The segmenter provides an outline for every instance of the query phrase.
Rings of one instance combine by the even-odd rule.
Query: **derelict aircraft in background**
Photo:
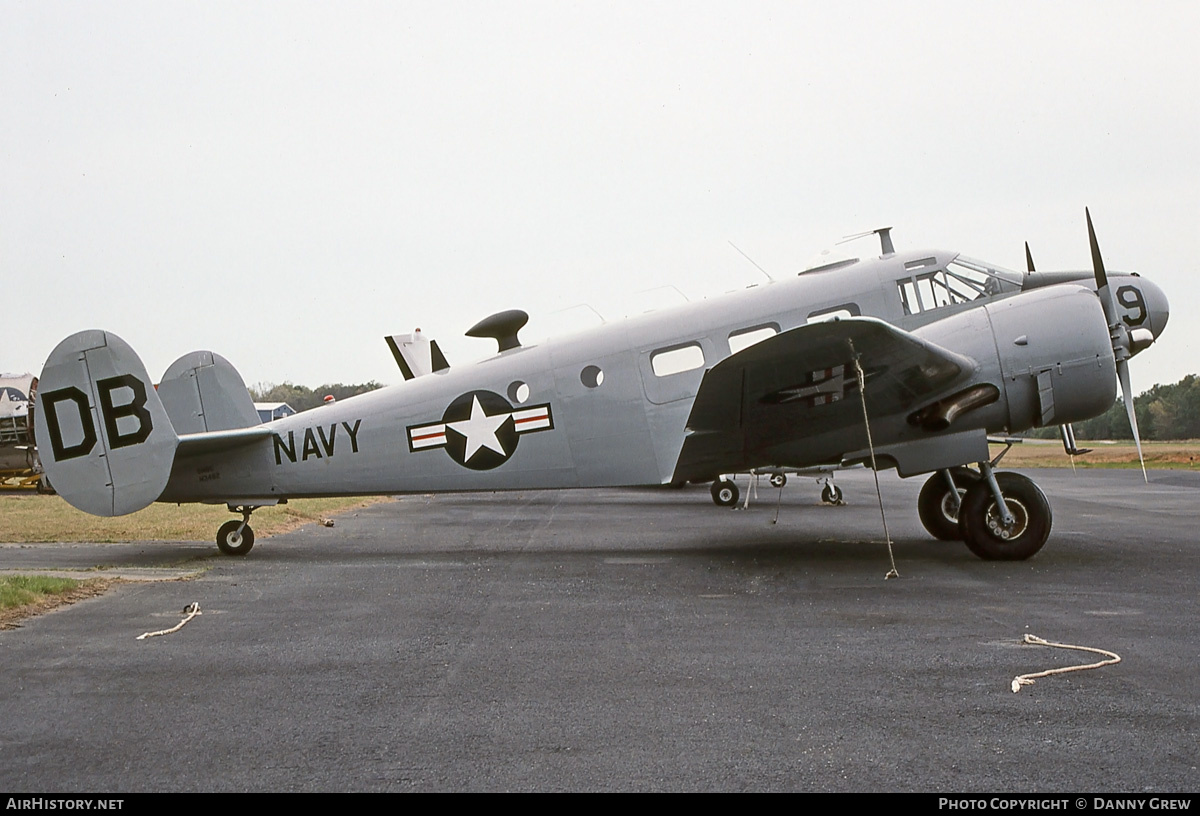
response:
[[[254,544],[249,518],[256,508],[296,497],[662,485],[711,480],[756,469],[871,464],[907,476],[930,473],[917,504],[922,523],[938,539],[961,539],[982,559],[1024,559],[1040,550],[1051,530],[1051,509],[1041,489],[1021,474],[993,471],[987,434],[1069,423],[1100,415],[1114,403],[1118,378],[1136,435],[1127,359],[1155,341],[1168,320],[1168,301],[1158,286],[1135,274],[1107,274],[1088,214],[1092,272],[1033,272],[1022,274],[944,251],[896,252],[885,229],[879,257],[840,260],[781,280],[526,346],[517,337],[528,316],[516,310],[497,313],[476,324],[467,335],[497,340],[499,352],[476,363],[451,367],[436,348],[406,382],[261,425],[241,376],[223,357],[208,351],[188,353],[169,367],[156,390],[137,354],[114,333],[90,329],[65,338],[50,354],[43,372],[35,434],[47,475],[58,492],[75,507],[103,517],[131,513],[155,501],[224,503],[243,518],[223,524],[216,539],[223,554],[244,555]]]

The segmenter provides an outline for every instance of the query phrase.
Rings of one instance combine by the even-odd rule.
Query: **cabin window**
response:
[[[582,369],[580,376],[581,381],[584,386],[590,388],[596,388],[602,384],[604,379],[604,375],[603,371],[600,367],[593,365],[589,365]]]
[[[686,345],[657,351],[651,354],[651,366],[654,374],[658,377],[664,377],[700,368],[705,362],[702,348],[697,342]]]
[[[735,354],[757,343],[772,337],[779,332],[779,328],[776,324],[738,330],[729,334],[728,341],[731,354]]]

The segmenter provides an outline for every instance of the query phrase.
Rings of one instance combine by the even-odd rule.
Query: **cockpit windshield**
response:
[[[909,275],[898,280],[897,284],[905,313],[909,315],[956,304],[969,302],[981,297],[996,295],[1020,290],[1023,276],[1017,272],[959,255],[943,266],[938,266],[933,258],[914,261],[905,264],[905,270]]]

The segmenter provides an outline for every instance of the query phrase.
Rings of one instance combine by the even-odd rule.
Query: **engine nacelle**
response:
[[[974,358],[980,365],[974,380],[967,387],[989,383],[999,388],[999,399],[963,413],[954,427],[984,427],[991,432],[1016,432],[1037,426],[1057,425],[1085,420],[1108,411],[1116,396],[1116,373],[1111,341],[1103,311],[1095,292],[1084,287],[1057,286],[1018,294],[922,327],[913,333]]]

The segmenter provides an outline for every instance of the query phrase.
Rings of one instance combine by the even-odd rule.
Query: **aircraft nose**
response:
[[[1139,292],[1144,304],[1146,315],[1146,325],[1157,339],[1164,329],[1168,321],[1170,312],[1169,303],[1164,293],[1156,284],[1143,278],[1137,278],[1134,287],[1135,291]],[[1134,309],[1136,315],[1136,303]]]
[[[1115,299],[1119,310],[1118,320],[1128,330],[1126,336],[1126,347],[1130,355],[1135,355],[1152,345],[1163,331],[1169,318],[1169,306],[1166,296],[1158,286],[1136,275],[1131,275],[1126,282],[1116,288]]]

